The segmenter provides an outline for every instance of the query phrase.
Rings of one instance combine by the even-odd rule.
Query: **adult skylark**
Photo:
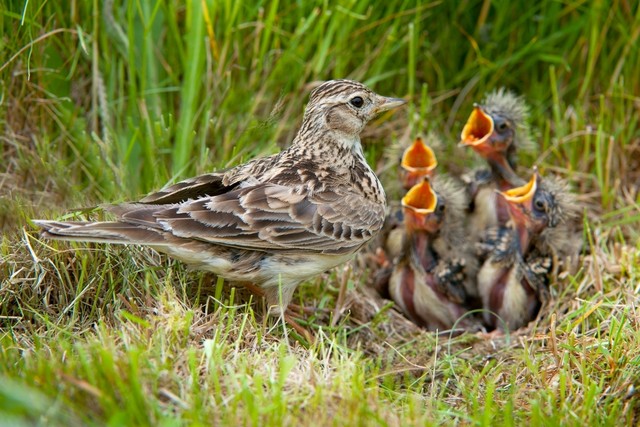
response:
[[[365,160],[359,136],[367,123],[378,114],[404,104],[405,100],[380,96],[358,82],[347,80],[332,80],[319,85],[311,94],[301,126],[290,147],[272,156],[256,159],[230,169],[191,178],[151,194],[137,202],[105,206],[117,219],[109,222],[68,222],[35,220],[45,238],[110,243],[146,245],[201,269],[212,272],[234,282],[258,285],[263,291],[269,306],[283,310],[287,307],[298,284],[302,281],[347,261],[380,230],[384,222],[386,203],[383,187]]]

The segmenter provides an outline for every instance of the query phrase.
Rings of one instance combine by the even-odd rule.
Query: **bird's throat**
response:
[[[434,251],[433,251],[431,242],[432,238],[426,231],[415,230],[409,234],[411,251],[417,259],[419,265],[423,268],[425,272],[430,272],[437,265],[437,257]]]
[[[520,253],[524,255],[528,251],[531,240],[531,233],[530,233],[526,223],[520,222],[516,222],[515,229],[517,236]]]
[[[522,184],[523,181],[518,177],[504,155],[501,153],[492,153],[487,159],[491,169],[492,173],[497,179],[500,187],[505,187],[503,191]]]

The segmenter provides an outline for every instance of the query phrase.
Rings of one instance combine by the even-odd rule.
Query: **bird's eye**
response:
[[[497,127],[498,131],[505,131],[508,127],[507,123],[503,121],[501,122],[499,122],[496,127]]]
[[[534,202],[534,206],[536,210],[541,211],[545,211],[546,209],[546,202],[542,199],[536,199]]]
[[[438,203],[437,210],[439,213],[443,213],[445,211],[446,207],[446,205],[441,203],[439,205]]]
[[[363,106],[364,102],[363,98],[359,96],[356,96],[350,100],[350,104],[357,108],[361,108]]]

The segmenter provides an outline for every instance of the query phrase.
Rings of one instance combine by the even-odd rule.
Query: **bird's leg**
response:
[[[308,343],[313,343],[314,339],[313,335],[307,329],[303,327],[292,317],[290,313],[286,312],[289,310],[285,310],[282,314],[284,321],[300,335],[306,339]]]
[[[287,311],[292,312],[290,313],[296,312],[299,314],[312,315],[316,314],[319,311],[323,311],[325,310],[320,308],[314,307],[310,307],[299,305],[294,303],[290,303],[287,308]]]
[[[270,305],[268,309],[269,315],[280,318],[301,336],[309,343],[315,342],[314,341],[313,335],[305,328],[298,323],[298,318],[295,317],[289,308],[283,308],[278,304],[274,305]],[[269,300],[267,297],[267,303]],[[286,336],[286,329],[285,334]]]
[[[275,315],[282,318],[288,325],[309,342],[313,342],[313,337],[311,333],[297,322],[292,312],[288,307],[284,309],[278,304],[272,304],[271,301],[273,298],[272,292],[265,292],[265,290],[252,283],[244,283],[245,288],[255,295],[260,297],[264,297],[269,305],[268,312],[271,315]]]
[[[259,297],[265,297],[265,293],[262,288],[252,283],[243,283],[243,286],[250,292],[255,295]]]

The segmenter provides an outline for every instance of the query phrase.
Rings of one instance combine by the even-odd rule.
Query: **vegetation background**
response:
[[[231,424],[254,425],[306,424],[315,425],[636,425],[640,420],[640,312],[640,231],[640,5],[637,0],[443,1],[316,1],[148,0],[58,1],[0,0],[0,341],[0,424],[133,425]],[[357,268],[338,269],[300,288],[296,301],[322,309],[307,321],[319,340],[306,347],[279,326],[271,324],[240,290],[225,288],[209,275],[190,271],[163,256],[141,249],[41,241],[29,218],[63,218],[70,209],[135,198],[172,181],[278,151],[295,133],[312,83],[332,78],[360,79],[380,93],[409,98],[409,109],[372,123],[363,138],[369,159],[391,184],[397,165],[388,147],[405,145],[416,135],[434,131],[443,141],[436,149],[442,168],[456,173],[478,161],[471,153],[456,147],[457,137],[472,105],[489,90],[504,86],[526,96],[538,150],[520,157],[524,165],[538,164],[543,172],[569,178],[585,207],[585,252],[576,273],[564,276],[553,288],[554,299],[545,315],[524,330],[489,340],[473,335],[451,338],[406,328],[389,304],[364,316],[362,288],[368,273]]]

